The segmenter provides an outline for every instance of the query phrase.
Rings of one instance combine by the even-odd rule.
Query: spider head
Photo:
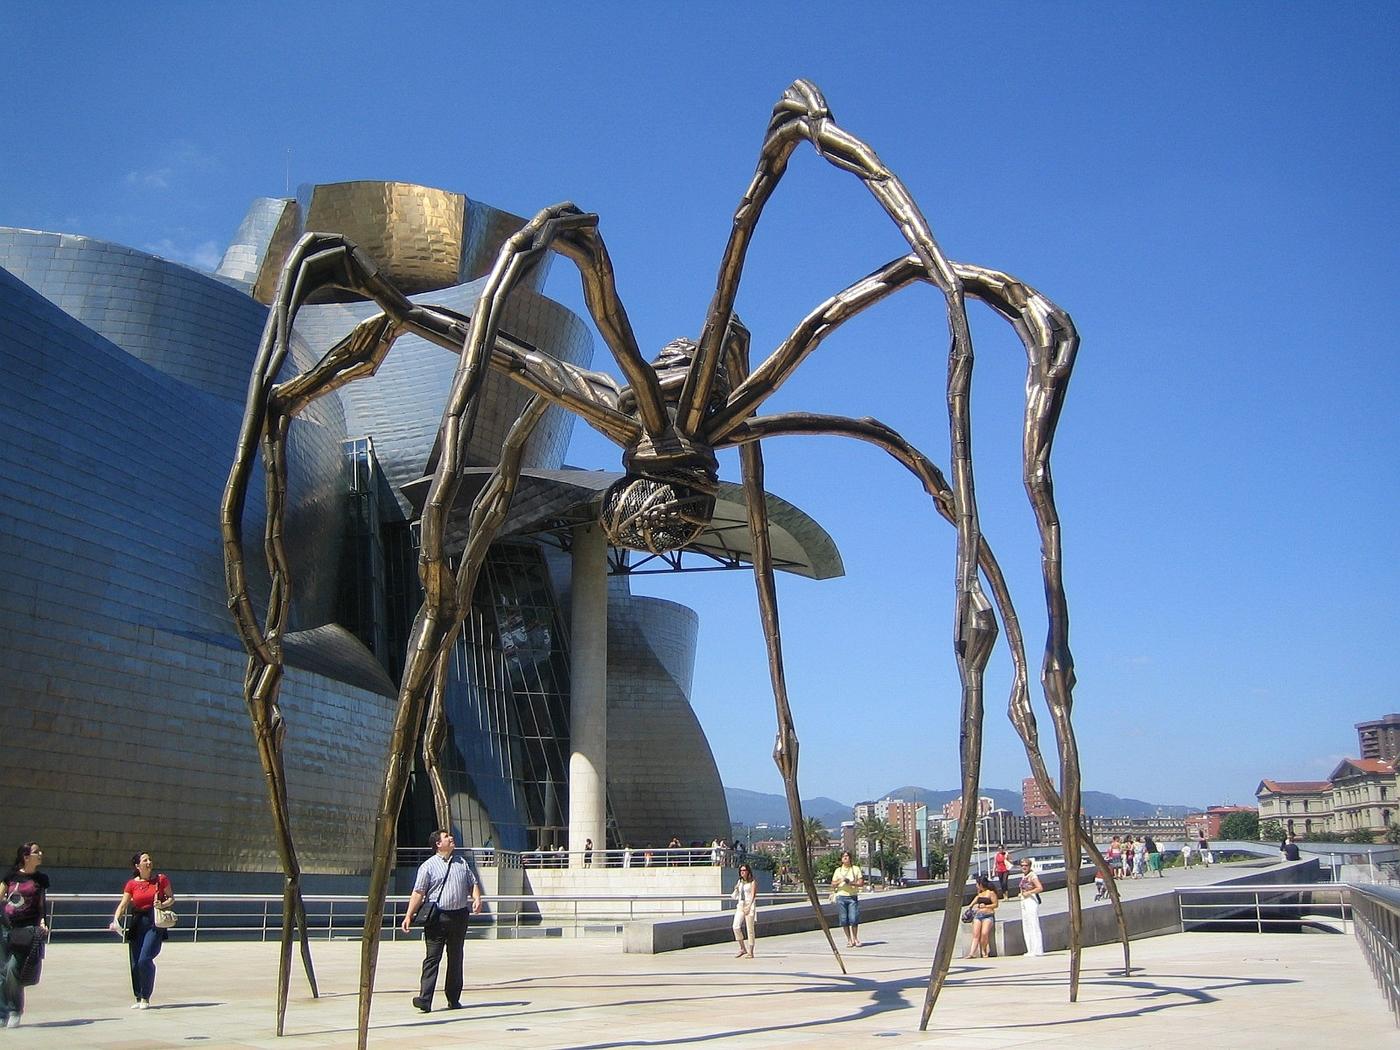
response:
[[[715,506],[715,490],[713,478],[701,474],[676,472],[661,477],[629,473],[610,486],[603,496],[600,522],[610,542],[616,546],[658,554],[667,553],[684,547],[695,540],[711,522]]]

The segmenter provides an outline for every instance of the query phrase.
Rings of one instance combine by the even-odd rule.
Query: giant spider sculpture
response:
[[[784,781],[803,886],[839,965],[844,971],[810,871],[797,783],[798,740],[786,690],[766,506],[761,440],[804,433],[851,437],[880,447],[913,473],[957,535],[954,648],[961,682],[961,792],[963,812],[974,811],[978,790],[983,712],[983,673],[1002,622],[1014,667],[1010,716],[1024,744],[1034,777],[1060,817],[1070,888],[1071,1000],[1077,996],[1082,936],[1078,881],[1081,847],[1107,872],[1105,861],[1080,829],[1080,770],[1070,718],[1074,680],[1050,462],[1051,446],[1079,341],[1070,317],[1036,290],[999,271],[947,259],[907,189],[867,144],[837,125],[817,87],[799,79],[775,106],[752,181],[737,210],[698,342],[678,339],[649,364],[636,345],[595,216],[566,203],[544,209],[504,244],[471,316],[412,302],[382,276],[367,255],[341,236],[308,233],[287,260],[256,361],[237,451],[220,509],[230,606],[249,656],[244,692],[267,782],[285,877],[276,1031],[283,1033],[294,923],[301,936],[304,968],[315,992],[281,750],[285,727],[277,702],[292,585],[282,538],[287,483],[286,442],[290,421],[312,400],[375,371],[398,336],[411,332],[461,356],[437,437],[438,458],[422,515],[419,573],[425,596],[410,634],[378,812],[361,959],[359,1045],[364,1048],[396,823],[425,714],[424,757],[443,827],[450,821],[435,759],[442,734],[441,693],[448,651],[469,607],[476,577],[517,486],[525,441],[549,405],[562,406],[620,445],[625,475],[602,498],[601,525],[613,545],[660,553],[685,547],[708,525],[715,503],[718,449],[738,446],[777,721],[774,757]],[[906,237],[910,250],[815,307],[762,363],[750,368],[749,334],[733,312],[741,271],[758,219],[797,146],[805,140],[828,162],[858,177]],[[899,434],[875,420],[800,413],[760,416],[756,412],[830,332],[858,313],[917,281],[932,284],[944,295],[951,338],[947,397],[951,438],[951,480]],[[1012,324],[1029,357],[1023,436],[1023,479],[1040,534],[1048,626],[1041,680],[1056,736],[1061,782],[1053,784],[1039,746],[1023,640],[1004,576],[980,530],[970,449],[969,396],[973,359],[965,297],[980,299]],[[586,305],[628,384],[557,360],[498,333],[503,306],[523,271],[549,249],[568,257],[581,272]],[[498,466],[471,506],[468,543],[454,572],[443,546],[484,376],[492,368],[534,393],[504,441]],[[371,299],[380,307],[303,374],[278,382],[298,308],[315,293],[333,288]],[[266,553],[272,582],[267,613],[260,623],[250,600],[241,529],[246,492],[261,445],[267,491]],[[958,909],[946,907],[919,1026],[924,1029],[947,976],[958,930]],[[977,825],[964,820],[950,862],[950,897],[965,884]]]

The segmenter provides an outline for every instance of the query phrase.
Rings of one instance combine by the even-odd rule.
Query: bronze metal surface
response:
[[[1071,716],[1074,679],[1049,455],[1079,341],[1069,317],[1039,292],[998,271],[952,261],[944,255],[910,193],[867,144],[837,125],[816,86],[799,79],[776,104],[753,179],[736,212],[714,294],[696,343],[678,339],[652,364],[641,357],[594,216],[566,203],[546,208],[503,244],[471,316],[409,301],[395,281],[346,236],[308,233],[288,257],[251,383],[242,434],[221,511],[230,605],[250,656],[245,693],[263,761],[286,874],[289,906],[299,902],[300,891],[279,760],[284,724],[276,702],[291,581],[281,541],[286,493],[285,441],[290,420],[315,398],[375,371],[400,334],[413,333],[461,356],[439,430],[437,461],[423,506],[419,574],[425,596],[410,637],[379,805],[361,961],[359,1046],[366,1044],[381,917],[395,845],[395,825],[438,668],[462,621],[481,557],[505,516],[520,472],[518,449],[546,405],[569,409],[622,447],[624,468],[645,495],[612,537],[614,544],[642,534],[651,549],[692,536],[717,486],[716,449],[739,446],[748,509],[755,575],[778,721],[774,757],[783,777],[804,887],[842,970],[844,966],[821,911],[805,847],[797,781],[798,738],[785,682],[763,483],[762,439],[811,433],[851,437],[881,446],[914,473],[957,534],[954,651],[961,681],[961,795],[964,813],[975,811],[980,771],[984,668],[1003,628],[1015,671],[1009,710],[1038,783],[1059,812],[1071,885],[1078,878],[1080,774]],[[795,149],[805,140],[830,164],[859,178],[900,231],[911,250],[815,308],[771,354],[750,371],[747,333],[733,311],[748,242]],[[947,394],[952,455],[949,477],[894,431],[877,422],[803,413],[765,417],[753,414],[832,329],[914,281],[932,284],[944,295],[950,339]],[[1062,779],[1053,785],[1039,748],[1023,641],[1009,589],[981,529],[975,496],[969,396],[974,357],[964,302],[969,295],[987,302],[1013,326],[1028,353],[1028,378],[1023,430],[1023,480],[1039,531],[1049,625],[1040,680],[1055,731]],[[628,387],[518,343],[500,329],[504,303],[549,250],[572,261],[583,277],[584,300]],[[454,572],[445,549],[484,376],[493,369],[535,394],[505,444],[499,466],[472,506],[468,554]],[[374,301],[379,308],[304,373],[278,383],[299,306],[334,290]],[[265,460],[268,514],[264,545],[274,585],[266,616],[260,623],[249,600],[240,530],[244,496],[259,444]],[[924,1028],[948,975],[957,929],[957,909],[946,909],[920,1020]],[[950,887],[965,885],[977,822],[963,820],[950,859]],[[1071,893],[1071,999],[1076,998],[1082,936],[1077,894]],[[284,925],[277,1028],[285,1011],[291,919]],[[440,715],[432,711],[425,746],[432,753],[440,737]]]

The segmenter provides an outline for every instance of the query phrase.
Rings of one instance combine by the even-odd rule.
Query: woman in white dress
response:
[[[739,879],[732,894],[736,904],[733,926],[734,937],[740,946],[736,958],[753,958],[756,935],[757,884],[749,864],[740,864],[738,871]],[[747,943],[745,938],[747,932]]]
[[[1041,894],[1045,888],[1034,870],[1030,859],[1023,859],[1020,864],[1021,874],[1018,892],[1021,904],[1022,930],[1026,946],[1026,955],[1038,957],[1044,955],[1043,939],[1040,921]]]

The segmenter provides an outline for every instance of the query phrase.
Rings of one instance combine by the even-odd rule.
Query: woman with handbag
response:
[[[996,889],[989,877],[985,875],[977,875],[976,880],[978,891],[970,904],[973,912],[972,923],[972,940],[967,955],[963,958],[989,957],[991,937],[995,926],[995,915],[1000,899]]]
[[[47,903],[48,876],[38,870],[43,860],[43,851],[36,842],[29,842],[18,848],[14,863],[6,874],[3,886],[3,911],[0,924],[0,941],[3,945],[3,971],[0,975],[0,1020],[7,1029],[20,1026],[24,1003],[24,987],[37,983],[45,942],[48,936]]]
[[[155,982],[156,971],[155,960],[168,936],[168,932],[156,924],[156,911],[170,909],[174,900],[169,879],[165,874],[153,874],[153,863],[149,853],[141,852],[132,856],[133,877],[127,881],[109,928],[120,933],[123,914],[131,913],[123,935],[128,945],[132,986],[135,999],[131,1009],[148,1009]]]

